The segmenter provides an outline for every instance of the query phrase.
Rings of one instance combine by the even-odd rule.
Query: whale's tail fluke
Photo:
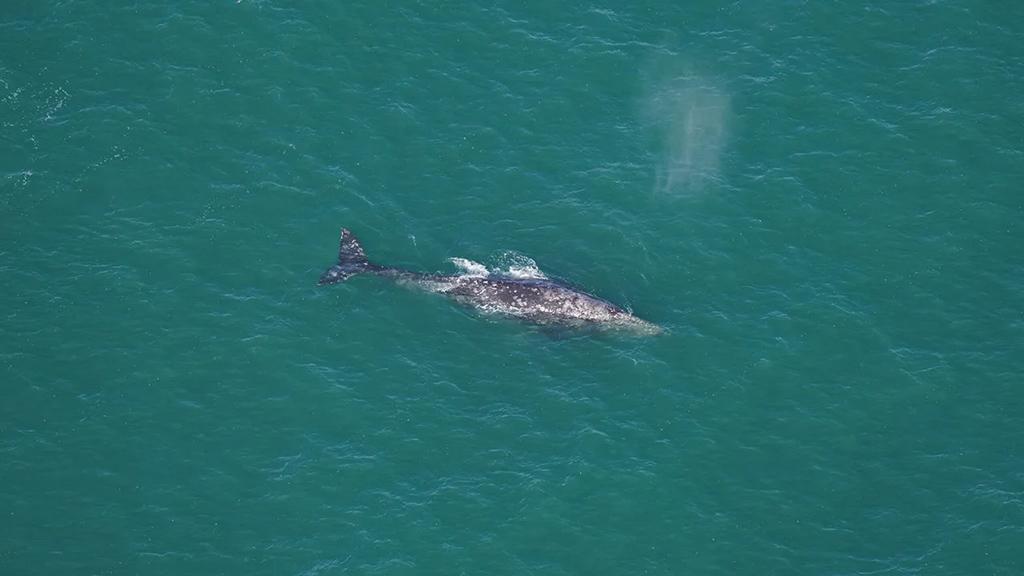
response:
[[[366,257],[362,247],[359,242],[349,230],[342,228],[338,258],[338,263],[323,273],[319,280],[318,285],[327,285],[342,282],[354,275],[379,269],[376,265],[371,264]]]

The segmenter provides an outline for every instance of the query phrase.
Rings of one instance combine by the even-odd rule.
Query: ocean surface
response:
[[[4,0],[0,5],[0,575],[330,575],[1021,575],[1024,563],[1024,3],[957,0],[890,2],[380,2]],[[668,329],[659,337],[548,331],[369,277],[317,288],[318,275],[335,261],[339,228],[352,228],[376,263],[454,274],[454,262],[498,272],[532,268],[572,282]]]

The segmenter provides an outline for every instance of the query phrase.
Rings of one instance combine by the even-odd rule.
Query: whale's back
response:
[[[487,312],[494,312],[528,319],[540,322],[560,322],[568,321],[605,322],[629,313],[611,303],[581,291],[547,279],[523,279],[490,276],[486,277],[462,277],[454,281],[441,292]]]

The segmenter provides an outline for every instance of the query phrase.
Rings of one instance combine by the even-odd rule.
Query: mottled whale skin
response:
[[[441,294],[486,313],[493,313],[523,319],[537,324],[621,329],[644,335],[654,335],[664,331],[661,327],[641,319],[616,305],[580,290],[546,278],[517,278],[502,276],[447,275],[420,273],[382,266],[369,262],[359,242],[349,230],[342,228],[338,259],[338,263],[330,268],[320,277],[319,286],[342,282],[357,274],[368,274],[390,278],[398,282]]]

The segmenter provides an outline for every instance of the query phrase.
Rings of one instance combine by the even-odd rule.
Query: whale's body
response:
[[[338,263],[330,268],[320,277],[319,285],[341,282],[356,274],[369,274],[385,277],[443,295],[487,313],[494,313],[517,318],[540,324],[552,324],[579,327],[589,326],[625,329],[642,334],[655,334],[663,331],[660,327],[637,317],[628,311],[607,301],[557,281],[545,278],[521,278],[493,275],[453,275],[420,273],[369,263],[357,239],[346,229],[342,229]]]

